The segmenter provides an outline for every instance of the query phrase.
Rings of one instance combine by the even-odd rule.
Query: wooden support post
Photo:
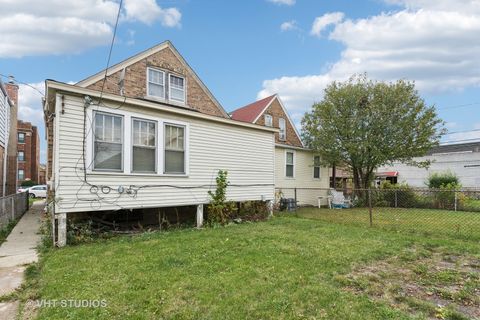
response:
[[[267,202],[268,216],[271,217],[273,216],[273,200],[268,200]]]
[[[198,206],[197,204],[196,220],[197,224],[197,228],[201,228],[203,226],[204,218],[203,211],[204,207],[203,204],[199,204]]]
[[[64,247],[67,243],[67,214],[65,213],[61,213],[56,215],[58,223],[57,222],[58,234],[57,246],[60,247]]]

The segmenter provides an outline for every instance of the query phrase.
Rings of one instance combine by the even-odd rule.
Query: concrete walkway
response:
[[[23,273],[25,269],[25,265],[38,261],[38,257],[36,248],[42,236],[38,233],[41,223],[45,201],[36,201],[28,211],[24,214],[5,241],[0,247],[0,296],[7,295],[15,291],[21,284],[23,280]],[[15,319],[19,302],[6,302],[0,304],[0,320],[7,319]]]

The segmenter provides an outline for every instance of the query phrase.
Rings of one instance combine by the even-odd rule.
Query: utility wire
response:
[[[25,85],[33,89],[43,97],[45,96],[44,93],[39,90],[33,86],[25,82],[20,81],[15,78],[14,77],[14,81],[23,85]],[[7,78],[5,79],[10,79],[10,76],[4,75],[5,74],[0,74],[0,77]]]

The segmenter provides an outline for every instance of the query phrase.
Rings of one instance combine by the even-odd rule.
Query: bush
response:
[[[34,181],[30,180],[26,180],[22,182],[21,185],[23,187],[29,187],[37,185],[38,184]]]
[[[239,210],[236,216],[242,220],[251,221],[255,221],[264,220],[268,218],[269,214],[268,204],[263,201],[247,201],[240,204]]]
[[[457,188],[460,188],[460,182],[458,176],[457,176],[453,173],[449,171],[445,171],[447,172],[439,173],[434,173],[429,176],[426,183],[429,188],[432,189],[441,189],[442,186],[446,186],[448,185],[453,186],[457,186]]]
[[[383,201],[386,205],[392,207],[396,207],[409,208],[416,207],[417,203],[417,198],[415,193],[413,189],[407,184],[392,184],[388,181],[382,182],[380,189],[383,191],[380,191],[379,200]]]
[[[226,201],[226,192],[228,184],[227,175],[228,175],[227,171],[223,170],[219,170],[216,180],[216,188],[215,192],[209,191],[208,193],[211,198],[211,200],[207,207],[207,218],[209,223],[212,224],[218,223],[223,225],[227,223],[233,216],[237,209],[235,203],[230,201]]]

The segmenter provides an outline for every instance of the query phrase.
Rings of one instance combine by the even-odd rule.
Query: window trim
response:
[[[23,150],[19,150],[17,156],[18,161],[25,162],[25,152]],[[22,157],[22,159],[20,159],[20,154],[24,155]]]
[[[321,166],[320,164],[316,165],[315,166],[316,162],[315,164],[315,158],[318,157],[320,162],[320,156],[316,155],[314,155],[313,158],[313,171],[312,176],[314,180],[321,180]],[[315,177],[315,168],[318,168],[319,172],[319,176],[317,177]]]
[[[286,141],[286,120],[283,118],[279,118],[279,140],[284,141]],[[283,122],[284,129],[283,132],[283,138],[281,134],[282,132],[280,123],[281,123]]]
[[[146,76],[146,95],[148,98],[160,100],[165,101],[167,100],[166,93],[166,71],[157,68],[151,67],[147,67]],[[162,74],[163,80],[163,97],[156,96],[154,95],[150,95],[149,93],[150,75],[149,77],[150,70],[151,70],[163,73]]]
[[[91,145],[92,157],[90,162],[89,162],[92,168],[92,171],[101,172],[111,172],[120,173],[125,171],[125,165],[124,167],[125,157],[125,143],[126,145],[125,138],[125,116],[121,114],[105,111],[93,110],[92,133],[92,147]],[[121,149],[122,153],[121,160],[121,169],[101,169],[95,168],[95,124],[95,119],[97,113],[115,117],[119,117],[122,119],[121,126]],[[115,143],[114,141],[110,143]]]
[[[296,158],[296,155],[295,150],[286,149],[285,151],[284,166],[284,175],[286,179],[295,179]],[[293,157],[293,164],[287,164],[287,153],[292,153]],[[293,167],[293,174],[292,176],[288,176],[287,173],[287,165],[292,165]]]
[[[177,123],[173,123],[169,121],[165,121],[163,124],[163,146],[162,150],[163,156],[163,174],[166,175],[175,175],[173,176],[182,175],[187,175],[187,152],[186,148],[187,144],[186,143],[187,129],[185,125],[182,125]],[[184,168],[183,172],[166,172],[166,154],[167,150],[165,145],[166,143],[165,139],[166,133],[165,135],[166,129],[165,131],[166,126],[180,127],[184,129],[183,147],[184,159]]]
[[[183,76],[177,74],[169,73],[168,76],[168,100],[171,101],[178,103],[185,104],[186,102],[186,78]],[[183,100],[180,100],[172,98],[171,91],[172,87],[170,82],[172,76],[183,79],[183,85],[184,83],[183,90]]]
[[[130,132],[131,130],[130,137],[130,148],[131,152],[130,159],[131,159],[130,164],[130,173],[141,174],[158,174],[158,164],[159,160],[158,153],[158,121],[142,118],[134,116],[130,116]],[[139,121],[143,121],[149,123],[154,123],[155,127],[155,146],[153,147],[155,156],[155,167],[154,171],[134,171],[133,166],[133,156],[135,144],[134,141],[134,135],[133,124],[135,120]],[[149,148],[150,147],[140,146],[141,147]]]
[[[273,127],[273,117],[271,115],[267,114],[265,114],[264,117],[265,126],[272,127]],[[269,119],[269,123],[271,124],[267,124],[267,119]]]
[[[17,137],[17,142],[20,143],[25,144],[26,142],[26,133],[24,132],[18,132]],[[19,138],[22,133],[23,137],[23,141],[20,141],[20,138]]]

